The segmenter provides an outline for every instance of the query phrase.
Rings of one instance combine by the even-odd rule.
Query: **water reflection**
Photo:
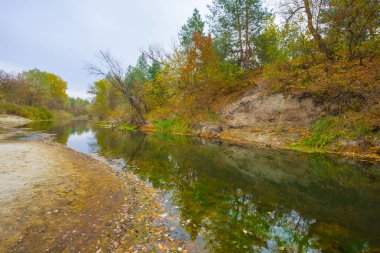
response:
[[[68,138],[66,144],[67,146],[75,149],[80,152],[85,153],[93,153],[97,151],[98,151],[98,146],[95,138],[94,137],[94,133],[90,130],[89,130],[82,133],[72,133]]]
[[[182,227],[193,240],[202,236],[206,248],[213,252],[271,252],[281,250],[292,252],[355,252],[380,250],[380,169],[378,165],[364,164],[326,156],[260,149],[248,149],[208,141],[175,136],[155,135],[147,135],[93,127],[85,122],[76,122],[71,124],[50,126],[48,131],[57,134],[58,141],[86,153],[97,151],[107,158],[122,159],[129,165],[128,169],[153,186],[166,191],[170,197],[170,206],[176,206],[181,217]]]

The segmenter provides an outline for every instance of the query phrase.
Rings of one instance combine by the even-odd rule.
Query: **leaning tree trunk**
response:
[[[141,104],[134,99],[136,98],[131,97],[129,98],[128,98],[132,107],[133,107],[139,116],[139,117],[140,122],[137,123],[142,125],[146,123],[146,120],[143,114],[143,111],[140,105]]]
[[[144,107],[147,111],[148,108],[144,100],[130,91],[128,87],[123,80],[125,76],[125,72],[120,62],[111,56],[109,52],[100,51],[99,58],[107,65],[108,69],[104,71],[99,66],[89,64],[87,67],[91,74],[103,76],[106,80],[110,82],[112,86],[118,90],[123,94],[124,94],[130,105],[137,113],[140,121],[139,124],[147,124],[143,114],[144,112]]]
[[[145,102],[144,100],[134,96],[130,91],[125,88],[125,86],[120,78],[114,78],[114,80],[110,80],[114,87],[124,94],[132,108],[136,111],[139,117],[140,122],[137,123],[141,124],[143,124],[142,125],[146,123],[146,120],[143,114],[143,108],[142,110],[143,105],[145,108]]]
[[[334,56],[333,52],[329,49],[326,43],[323,39],[322,37],[315,28],[313,24],[313,19],[310,7],[309,0],[303,0],[304,4],[305,10],[307,17],[308,28],[310,32],[317,44],[320,51],[325,54],[328,59],[330,60],[334,60]]]

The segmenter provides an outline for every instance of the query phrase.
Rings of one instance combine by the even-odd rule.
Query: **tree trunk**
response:
[[[140,106],[135,100],[134,98],[129,96],[128,99],[129,100],[131,105],[136,111],[139,117],[140,122],[137,123],[141,124],[145,124],[146,122],[146,121],[143,115],[143,112]]]
[[[313,24],[313,19],[310,7],[309,0],[303,0],[304,4],[305,10],[307,17],[308,28],[310,32],[317,44],[320,51],[325,54],[328,59],[330,60],[334,60],[334,56],[333,53],[328,47],[322,37],[315,28]]]
[[[145,124],[146,122],[146,120],[143,115],[143,111],[139,102],[140,99],[142,102],[142,99],[134,98],[136,97],[132,94],[127,90],[126,90],[122,84],[122,81],[118,79],[115,80],[116,84],[111,81],[111,84],[125,95],[133,109],[138,113],[140,120],[140,122],[138,123]]]
[[[349,43],[348,48],[349,46],[349,62],[353,60],[354,58],[353,45],[354,35],[352,31],[353,30],[348,30],[349,34],[350,34]]]
[[[237,19],[237,23],[239,35],[239,39],[240,53],[239,65],[241,66],[244,61],[244,56],[243,52],[244,52],[243,48],[242,37],[242,30],[241,19],[239,9],[239,4],[238,0],[236,0],[235,3],[236,13]]]
[[[249,10],[247,0],[245,0],[245,44],[245,66],[248,70],[249,66],[249,62],[252,56],[252,51],[250,46],[249,37]]]

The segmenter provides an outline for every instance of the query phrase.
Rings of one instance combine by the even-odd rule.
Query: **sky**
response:
[[[181,27],[191,15],[194,8],[198,8],[203,17],[209,12],[207,6],[213,0],[63,0],[0,0],[0,68],[6,71],[15,73],[34,68],[53,73],[59,76],[68,83],[68,91],[69,96],[87,98],[91,96],[87,92],[88,88],[97,78],[89,75],[85,68],[85,63],[97,63],[96,54],[100,50],[108,50],[123,62],[124,66],[135,65],[141,49],[153,45],[168,46],[176,38]],[[266,1],[267,6],[272,7],[275,0]]]

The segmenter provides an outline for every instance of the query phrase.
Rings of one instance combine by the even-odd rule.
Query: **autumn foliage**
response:
[[[312,97],[317,104],[323,104],[327,114],[335,116],[351,111],[361,112],[367,109],[371,111],[378,102],[378,74],[379,32],[378,13],[380,6],[378,2],[373,0],[357,1],[340,1],[287,0],[282,2],[280,14],[277,18],[283,20],[281,24],[275,21],[275,15],[263,7],[259,0],[214,0],[210,6],[210,14],[206,23],[197,9],[181,28],[178,40],[179,44],[174,43],[169,51],[153,46],[143,51],[136,65],[128,67],[125,76],[117,76],[118,84],[113,87],[129,95],[122,98],[113,95],[115,101],[124,105],[108,112],[98,115],[103,118],[126,114],[141,114],[149,120],[171,120],[180,119],[193,123],[203,120],[215,119],[225,105],[257,87],[270,93],[279,92],[292,96],[305,97]],[[130,95],[134,95],[136,101],[143,106],[144,110],[138,110],[130,103]],[[99,96],[108,97],[106,93],[98,91],[95,101],[100,101]],[[208,33],[204,31],[207,23],[209,25]],[[108,80],[112,84],[115,78]]]
[[[203,110],[209,110],[212,102],[218,95],[223,88],[224,88],[225,80],[221,67],[221,62],[214,50],[211,36],[203,36],[202,34],[196,33],[193,37],[194,45],[186,53],[186,59],[185,63],[181,68],[180,82],[183,93],[182,95],[184,99],[190,100],[192,108]]]
[[[54,74],[36,69],[32,69],[18,74],[11,74],[4,71],[0,71],[0,113],[16,114],[22,116],[34,119],[42,119],[44,120],[53,118],[53,111],[68,111],[77,116],[82,115],[87,113],[87,107],[90,102],[80,99],[69,98],[66,92],[67,84],[62,78]]]

